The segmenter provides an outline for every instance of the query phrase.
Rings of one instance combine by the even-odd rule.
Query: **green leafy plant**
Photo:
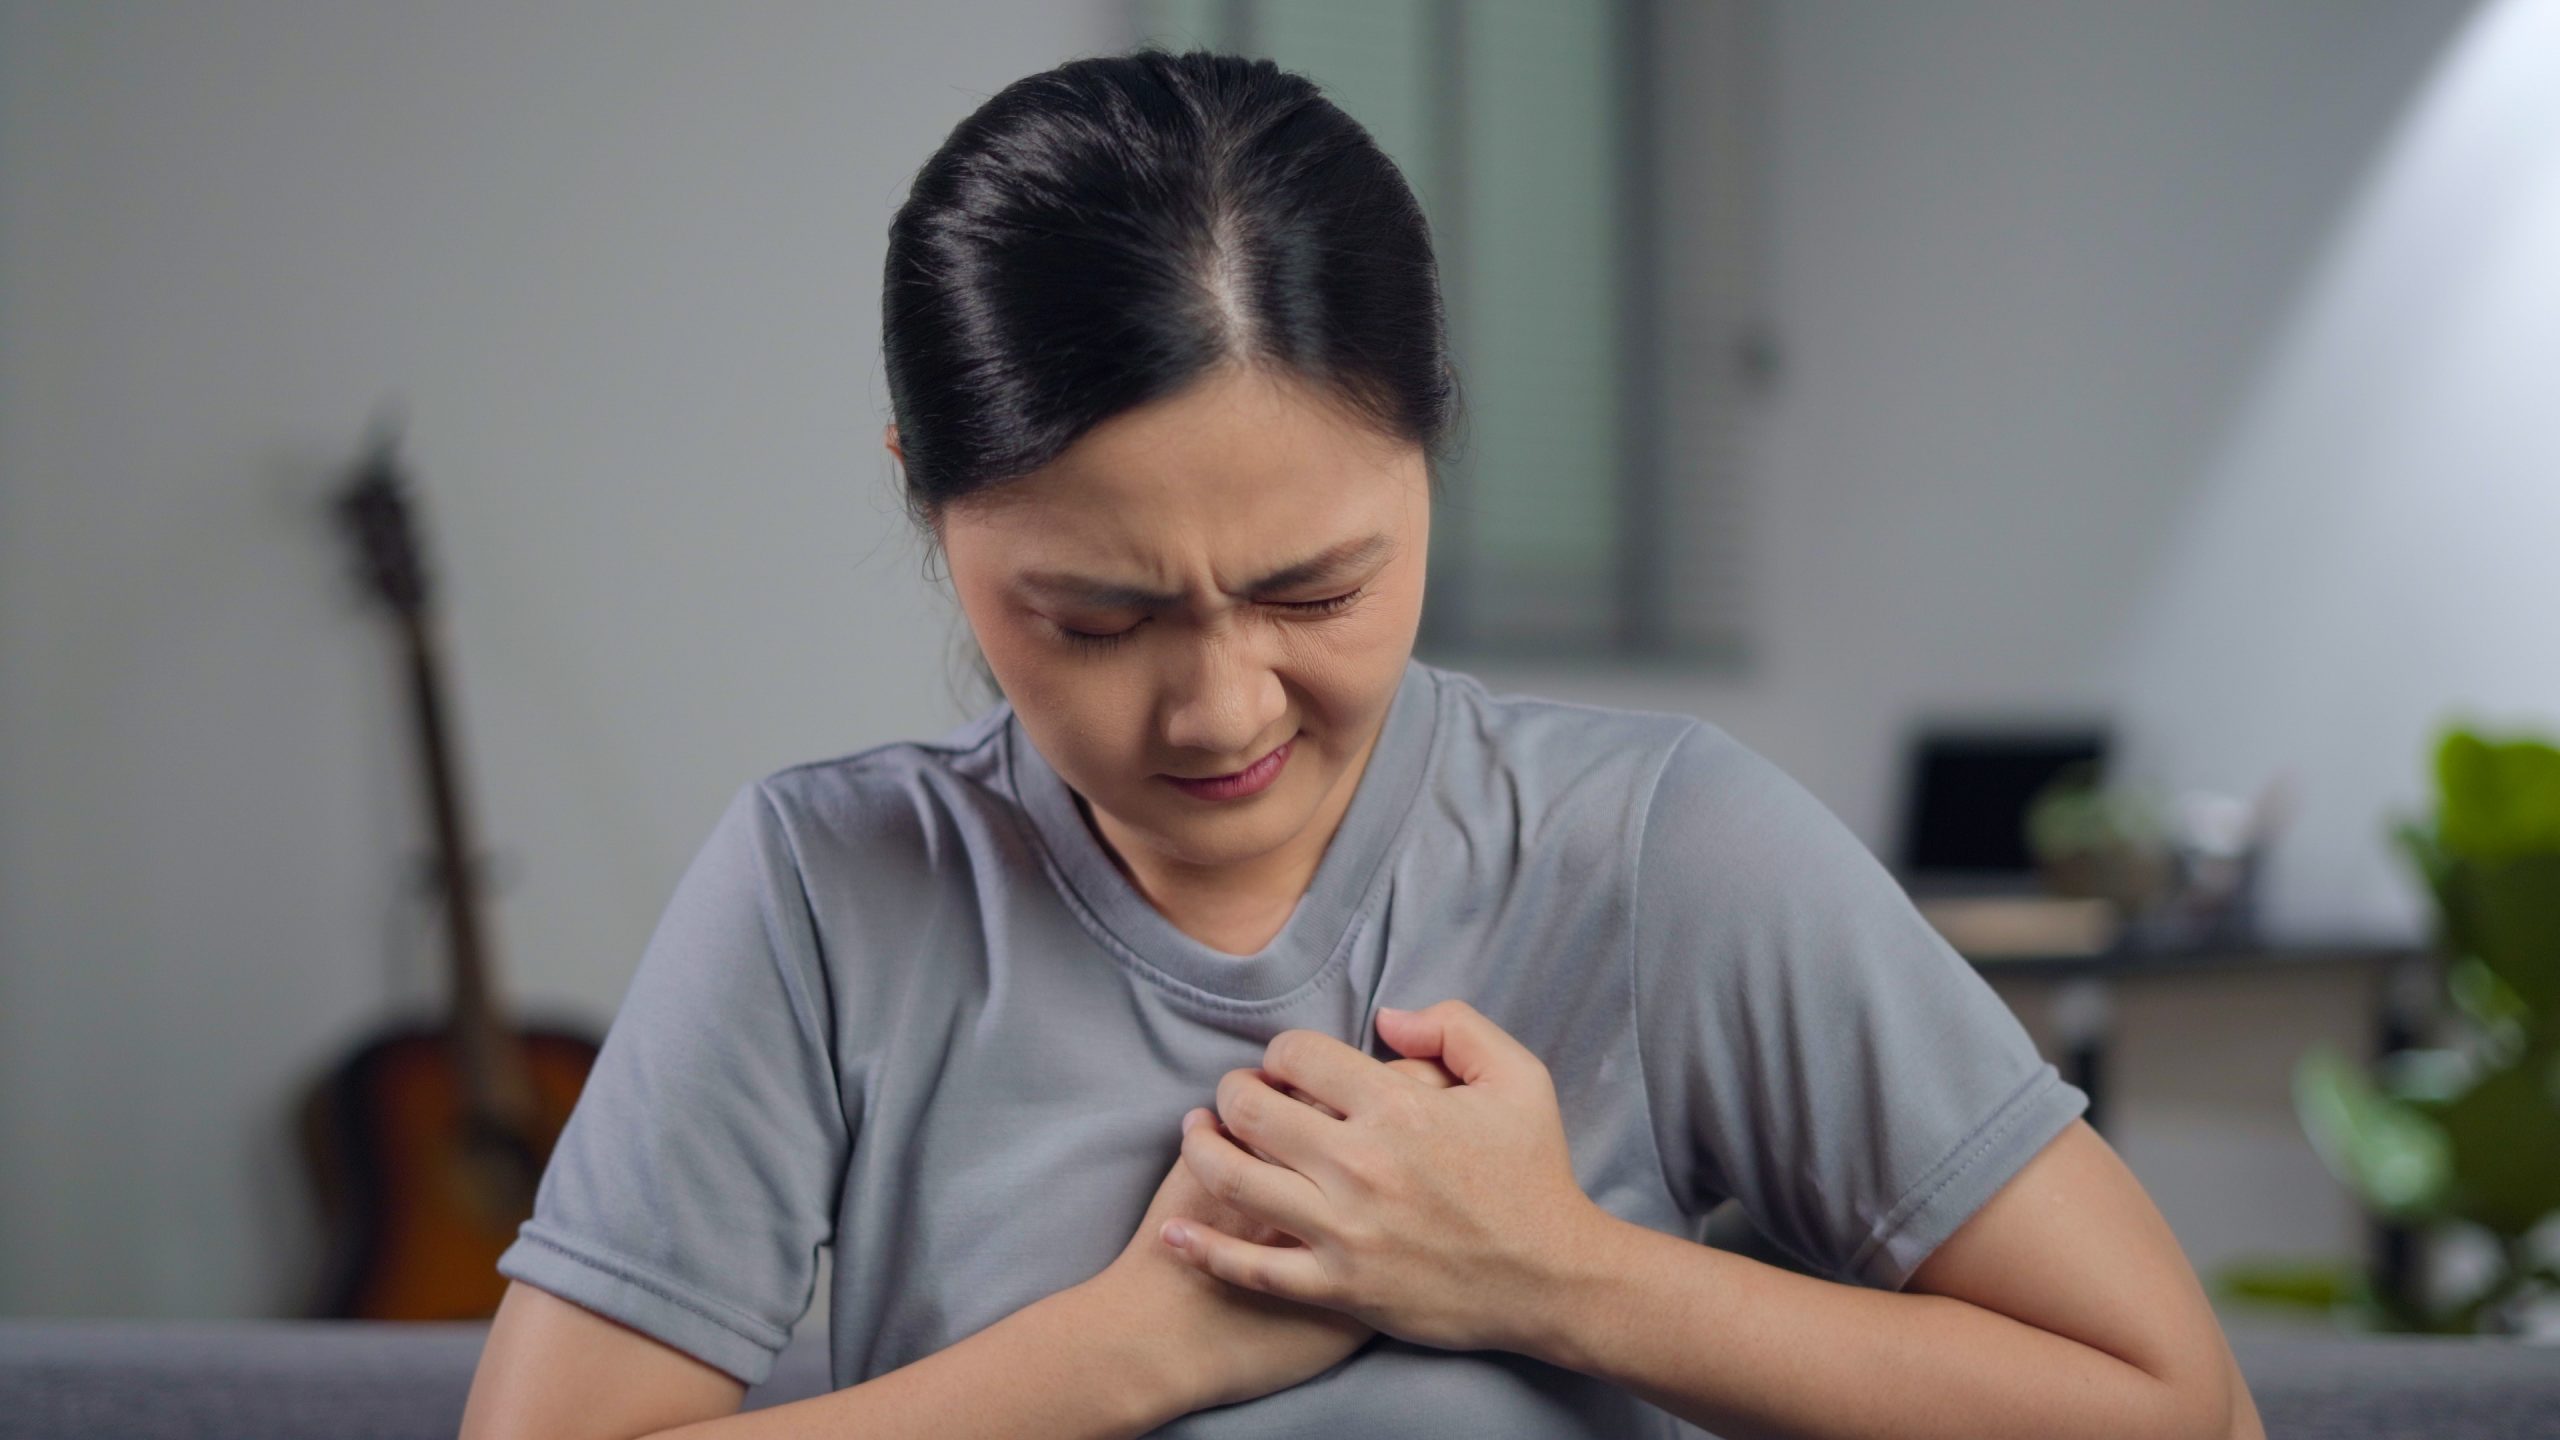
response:
[[[2426,820],[2395,818],[2386,830],[2429,894],[2447,998],[2466,1030],[2458,1047],[2395,1051],[2368,1072],[2330,1045],[2315,1046],[2296,1062],[2292,1090],[2297,1112],[2321,1160],[2374,1216],[2426,1236],[2461,1227],[2493,1238],[2499,1261],[2488,1281],[2452,1303],[2388,1283],[2355,1262],[2287,1261],[2229,1266],[2216,1277],[2220,1293],[2234,1298],[2320,1309],[2347,1328],[2420,1333],[2470,1333],[2507,1330],[2529,1304],[2560,1288],[2560,1261],[2532,1252],[2532,1234],[2560,1209],[2560,746],[2533,736],[2494,741],[2458,724],[2441,732],[2435,755],[2436,811]]]

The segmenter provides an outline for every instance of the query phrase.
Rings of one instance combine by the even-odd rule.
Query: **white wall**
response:
[[[959,118],[1010,79],[1121,41],[1116,4],[633,6],[227,4],[212,6],[9,5],[0,18],[0,771],[0,1309],[22,1313],[281,1314],[299,1294],[307,1204],[283,1124],[288,1086],[398,1004],[442,1001],[441,935],[399,887],[424,842],[399,675],[317,503],[385,394],[404,396],[449,639],[454,716],[479,830],[512,871],[492,914],[505,982],[524,1003],[608,1015],[678,872],[737,783],[781,764],[947,727],[945,617],[894,502],[876,323],[886,226],[914,171]]]
[[[2246,790],[2264,777],[2272,744],[2221,755],[2175,738],[2211,722],[2168,653],[2129,655],[2174,604],[2176,556],[2223,491],[2259,483],[2229,456],[2250,428],[2321,434],[2342,401],[2320,393],[2271,423],[2267,394],[2301,310],[2340,302],[2313,296],[2315,274],[2368,193],[2471,4],[1963,1],[1908,5],[1786,0],[1772,6],[1766,265],[1770,314],[1788,366],[1781,391],[1754,416],[1758,661],[1738,678],[1612,682],[1607,691],[1709,713],[1800,776],[1875,846],[1891,840],[1903,727],[1918,713],[2104,709],[2132,703],[2130,763],[2176,782]],[[2417,736],[2398,721],[2355,725],[2303,761],[2308,823],[2366,824],[2358,808],[2423,781]],[[2431,256],[2368,276],[2357,305],[2402,317],[2399,332],[2367,322],[2362,384],[2430,362],[2409,326],[2476,282]],[[2264,568],[2223,580],[2213,608],[2253,616],[2295,590],[2300,564],[2335,565],[2410,608],[2433,614],[2435,586],[2380,555],[2310,559],[2275,536]],[[2277,920],[2296,930],[2414,927],[2417,896],[2353,895],[2295,865],[2295,835],[2272,873]],[[2392,660],[2348,654],[2358,629],[2338,622],[2339,651],[2260,677],[2247,696],[2332,678],[2349,693],[2393,681]],[[2538,682],[2482,653],[2468,668],[2428,672],[2410,704]],[[2362,461],[2412,491],[2437,484],[2455,427],[2436,423],[2410,455]],[[2518,600],[2554,594],[2551,570],[2508,561],[2477,577]],[[2490,348],[2514,376],[2548,317],[2525,310]],[[2488,519],[2467,496],[2443,495],[2444,525]],[[2505,159],[2474,165],[2475,185],[2520,183]],[[2559,441],[2548,428],[2514,437],[2546,462]],[[2255,473],[2301,468],[2301,451],[2256,457]],[[2479,245],[2521,243],[2521,232],[2486,225]],[[2400,207],[2435,224],[2431,196]]]
[[[439,937],[399,886],[419,843],[406,721],[381,625],[354,594],[316,503],[382,395],[405,396],[441,581],[469,796],[511,874],[492,911],[509,992],[531,1007],[607,1013],[681,865],[736,782],[778,765],[949,726],[948,608],[919,577],[878,444],[877,290],[884,226],[914,168],[956,119],[1008,79],[1120,41],[1114,3],[752,9],[253,6],[153,10],[0,3],[0,1148],[0,1311],[75,1314],[283,1313],[299,1292],[308,1220],[282,1122],[288,1087],[392,1005],[440,1000]],[[2460,3],[1784,3],[1770,38],[1769,292],[1787,383],[1756,421],[1759,664],[1744,676],[1620,678],[1482,666],[1495,685],[1706,714],[1777,759],[1880,845],[1901,726],[1928,709],[2123,706],[2139,756],[2181,782],[2245,786],[2289,753],[2312,806],[2276,871],[2278,917],[2307,929],[2415,923],[2415,901],[2361,844],[2385,798],[2420,793],[2422,724],[2456,700],[2560,714],[2543,614],[2560,613],[2548,542],[2556,441],[2530,384],[2560,335],[2550,274],[2555,126],[2477,129],[2471,102],[2427,98],[2471,7]],[[2281,1058],[2312,1038],[2362,1039],[2363,997],[2331,981],[2285,977],[2128,996],[2118,1141],[2198,1258],[2356,1236],[2281,1103]]]
[[[2306,777],[2305,804],[2271,897],[2280,919],[2388,922],[2410,907],[2404,865],[2379,842],[2385,810],[2417,810],[2432,792],[2432,738],[2445,718],[2560,733],[2560,284],[2560,6],[2509,0],[2484,10],[2392,137],[2295,287],[2258,363],[2142,569],[2137,599],[2113,635],[2108,683],[2124,703],[2151,767],[2203,781],[2230,781],[2288,763]]]

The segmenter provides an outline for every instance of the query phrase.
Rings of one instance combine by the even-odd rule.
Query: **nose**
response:
[[[1192,645],[1180,647],[1163,736],[1168,745],[1206,760],[1234,760],[1241,766],[1261,757],[1259,749],[1287,707],[1279,677],[1257,656],[1250,640],[1237,635],[1233,627],[1219,627]]]

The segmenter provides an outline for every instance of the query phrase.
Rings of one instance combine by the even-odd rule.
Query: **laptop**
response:
[[[2024,723],[1993,725],[1923,722],[1908,737],[1902,767],[1903,797],[1893,869],[1912,894],[2038,894],[2041,888],[2025,829],[2028,809],[2037,792],[2055,781],[2077,775],[2103,783],[2112,736],[2104,724],[2057,725]]]

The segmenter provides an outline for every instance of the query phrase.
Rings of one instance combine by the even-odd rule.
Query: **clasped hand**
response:
[[[1182,1160],[1211,1195],[1300,1243],[1288,1246],[1259,1245],[1189,1219],[1167,1223],[1159,1235],[1182,1258],[1233,1286],[1348,1313],[1381,1333],[1445,1349],[1522,1349],[1544,1294],[1605,1215],[1574,1179],[1553,1078],[1533,1052],[1468,1004],[1449,999],[1412,1012],[1381,1011],[1379,1035],[1405,1057],[1437,1057],[1458,1083],[1443,1089],[1404,1073],[1329,1035],[1304,1028],[1284,1031],[1269,1041],[1261,1068],[1227,1071],[1217,1087],[1215,1112],[1197,1108],[1183,1116]]]

